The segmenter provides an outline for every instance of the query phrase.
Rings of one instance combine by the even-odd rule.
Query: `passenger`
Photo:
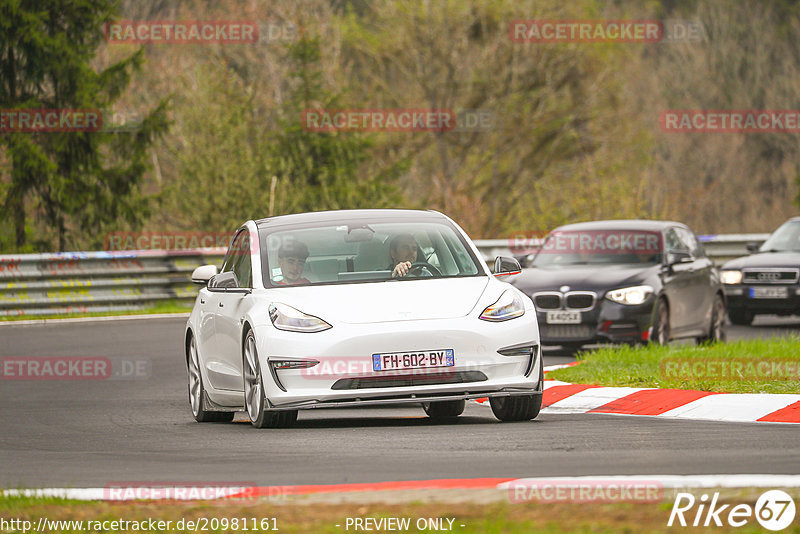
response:
[[[302,276],[306,259],[309,255],[308,247],[303,242],[293,239],[281,245],[278,254],[278,261],[283,277],[277,284],[282,285],[307,284],[312,283]]]

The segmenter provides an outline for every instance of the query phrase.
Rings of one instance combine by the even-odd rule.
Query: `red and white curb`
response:
[[[300,496],[334,494],[345,496],[352,493],[357,501],[359,494],[377,492],[448,490],[493,490],[507,491],[516,487],[573,486],[655,485],[664,489],[718,488],[800,488],[800,475],[748,474],[702,475],[656,475],[614,475],[559,477],[505,478],[448,479],[319,485],[257,486],[246,488],[239,486],[170,486],[136,487],[137,492],[110,492],[109,488],[53,488],[0,490],[0,497],[16,497],[59,498],[90,501],[130,501],[137,500],[160,501],[239,499],[273,499]]]
[[[661,418],[739,422],[800,423],[800,394],[741,394],[713,393],[703,391],[647,388],[611,387],[568,383],[544,379],[543,414],[569,414],[592,413],[657,417]],[[545,367],[545,377],[547,372],[575,364],[565,364]],[[484,400],[479,400],[483,404],[489,404]]]

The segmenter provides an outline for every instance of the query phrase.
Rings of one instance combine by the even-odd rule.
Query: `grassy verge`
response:
[[[151,519],[171,522],[167,528],[153,530],[140,527],[137,532],[175,532],[179,520],[208,521],[212,518],[248,519],[248,531],[255,534],[276,526],[278,531],[290,533],[338,533],[358,531],[353,525],[346,529],[347,518],[409,518],[411,527],[403,532],[421,532],[432,531],[417,528],[416,522],[422,518],[443,519],[443,525],[461,534],[494,534],[584,532],[658,532],[675,531],[666,527],[673,501],[649,503],[617,502],[588,503],[566,502],[528,502],[517,504],[497,502],[487,504],[463,503],[350,504],[237,504],[233,501],[191,502],[155,502],[121,503],[68,501],[56,499],[0,498],[0,518],[30,520],[35,526],[42,517],[48,520],[141,521]],[[753,505],[762,490],[756,490],[750,497],[721,497],[720,503]],[[758,523],[751,517],[746,527],[736,529],[726,526],[712,528],[714,532],[760,532]],[[208,532],[243,532],[244,528],[220,528],[221,522],[216,529],[198,530]],[[88,532],[84,529],[62,525],[56,533]],[[102,532],[134,532],[132,528],[122,529],[111,527]],[[800,526],[796,521],[785,532],[800,532]],[[251,528],[253,521],[268,528]]]
[[[800,393],[800,336],[765,340],[750,340],[710,345],[624,347],[608,348],[579,354],[580,365],[547,373],[549,378],[567,382],[611,386],[671,388],[734,393]]]
[[[164,313],[187,313],[191,311],[193,305],[193,301],[169,300],[159,302],[141,309],[133,310],[108,311],[102,312],[84,312],[64,314],[36,315],[12,316],[4,316],[0,317],[0,321],[18,321],[48,319],[83,318],[88,317],[103,317],[127,315],[161,314]]]

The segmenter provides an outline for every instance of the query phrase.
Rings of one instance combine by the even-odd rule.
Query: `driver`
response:
[[[390,242],[390,254],[392,259],[392,263],[388,268],[392,273],[392,278],[400,277],[404,277],[409,271],[413,263],[417,261],[419,247],[413,235],[405,233],[396,235]]]

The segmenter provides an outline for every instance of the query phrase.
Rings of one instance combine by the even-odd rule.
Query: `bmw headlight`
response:
[[[723,284],[731,285],[740,284],[742,281],[743,276],[741,270],[723,270],[721,273],[721,280]]]
[[[513,290],[506,290],[495,303],[485,308],[480,316],[480,319],[496,322],[509,320],[524,315],[524,305],[520,297]]]
[[[272,303],[269,307],[269,315],[272,322],[275,327],[281,330],[297,332],[320,332],[333,327],[320,318],[306,314],[290,306],[279,303]]]
[[[635,286],[613,290],[606,293],[606,298],[612,301],[625,305],[639,305],[645,302],[649,296],[653,294],[654,290],[650,285],[641,285],[639,286]]]

